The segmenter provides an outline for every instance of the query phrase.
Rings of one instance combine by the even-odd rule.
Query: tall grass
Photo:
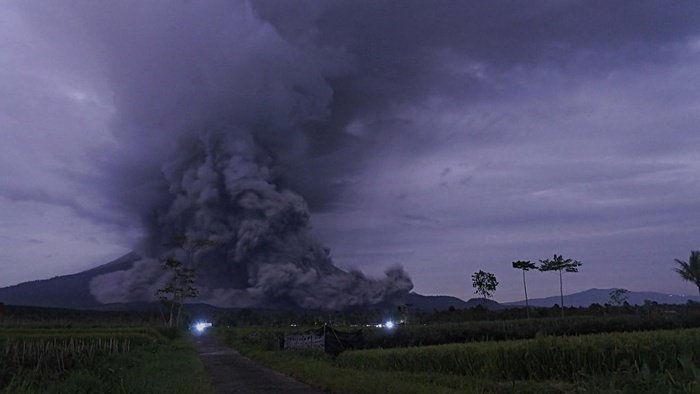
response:
[[[92,332],[85,330],[77,330],[73,332],[65,329],[53,330],[44,329],[36,330],[23,329],[19,330],[11,330],[5,329],[0,331],[0,388],[19,376],[31,376],[33,380],[44,381],[59,378],[66,375],[71,371],[95,364],[107,356],[126,353],[137,347],[156,344],[160,341],[160,336],[156,331],[147,329],[129,329],[122,331],[96,330]]]
[[[414,372],[430,372],[476,376],[498,380],[551,379],[575,380],[583,376],[607,374],[629,367],[646,368],[653,373],[681,368],[680,360],[688,360],[697,364],[700,360],[700,329],[686,329],[618,334],[602,334],[568,337],[540,337],[530,340],[430,346],[410,348],[352,351],[341,354],[335,361],[337,366],[357,369]]]
[[[33,339],[23,339],[6,341],[2,349],[0,360],[0,368],[7,370],[22,368],[30,368],[35,371],[40,372],[44,371],[61,372],[72,369],[75,365],[94,361],[97,355],[111,354],[128,352],[132,346],[132,338],[126,337],[112,337],[108,338],[80,338],[46,339],[37,340]]]
[[[172,341],[160,342],[152,346],[131,345],[120,341],[103,342],[100,348],[62,346],[56,350],[59,356],[64,356],[72,350],[78,351],[79,362],[71,368],[67,365],[63,372],[58,372],[55,364],[50,365],[50,369],[24,369],[13,375],[11,379],[4,387],[0,386],[0,393],[21,394],[49,393],[58,394],[118,393],[147,394],[157,393],[180,394],[207,394],[215,392],[206,374],[197,353],[187,339],[180,338]],[[8,372],[0,367],[0,374]]]

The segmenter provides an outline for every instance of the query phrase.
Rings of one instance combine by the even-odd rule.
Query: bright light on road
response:
[[[205,329],[212,326],[212,323],[208,322],[198,322],[194,325],[194,329],[198,332],[200,333],[204,332]]]
[[[392,329],[394,327],[394,323],[392,321],[388,321],[383,325],[388,329]]]

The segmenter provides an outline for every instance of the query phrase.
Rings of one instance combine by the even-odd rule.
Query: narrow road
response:
[[[211,334],[204,334],[194,338],[195,346],[199,353],[205,368],[211,378],[213,383],[222,394],[235,393],[283,393],[306,394],[322,394],[322,392],[297,381],[278,372],[262,366],[242,355],[233,349],[222,344],[215,340]]]

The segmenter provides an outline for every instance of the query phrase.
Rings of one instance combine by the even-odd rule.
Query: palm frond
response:
[[[682,260],[676,259],[673,261],[679,266],[673,269],[683,279],[687,281],[692,282],[700,286],[700,252],[693,251],[690,258],[688,262]]]

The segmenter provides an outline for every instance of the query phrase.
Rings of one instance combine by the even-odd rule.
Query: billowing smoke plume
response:
[[[328,252],[309,235],[308,227],[309,211],[303,198],[288,190],[281,190],[273,183],[269,168],[263,164],[270,161],[255,145],[249,132],[224,131],[219,133],[204,133],[188,144],[183,158],[163,165],[163,176],[169,183],[170,202],[154,216],[148,241],[152,246],[151,251],[163,251],[158,246],[182,234],[193,240],[208,239],[216,244],[197,255],[199,274],[198,283],[201,288],[200,300],[222,306],[243,306],[291,304],[308,308],[326,308],[335,309],[389,301],[404,294],[413,287],[411,281],[400,268],[390,269],[383,280],[368,279],[360,272],[344,272],[333,265]],[[145,259],[136,263],[132,269],[95,277],[91,284],[92,293],[102,302],[120,302],[150,299],[166,278],[156,259]]]
[[[215,11],[193,2],[170,8],[139,4],[137,8],[111,10],[107,19],[102,9],[95,9],[88,19],[98,46],[104,47],[103,59],[110,66],[109,77],[117,113],[113,131],[124,147],[104,165],[110,177],[109,193],[116,197],[114,204],[141,217],[146,232],[139,251],[145,257],[128,270],[97,276],[91,283],[91,292],[103,303],[153,300],[156,289],[168,279],[158,260],[175,251],[163,246],[178,236],[215,241],[215,245],[196,254],[198,300],[222,306],[294,305],[309,308],[336,309],[391,301],[407,294],[413,284],[402,268],[389,269],[383,279],[369,279],[359,272],[346,272],[334,266],[329,251],[310,236],[308,205],[302,196],[294,192],[293,167],[307,160],[313,140],[312,131],[321,132],[330,115],[333,89],[326,81],[348,69],[342,49],[316,47],[303,40],[292,43],[256,15],[247,3],[220,3]]]

